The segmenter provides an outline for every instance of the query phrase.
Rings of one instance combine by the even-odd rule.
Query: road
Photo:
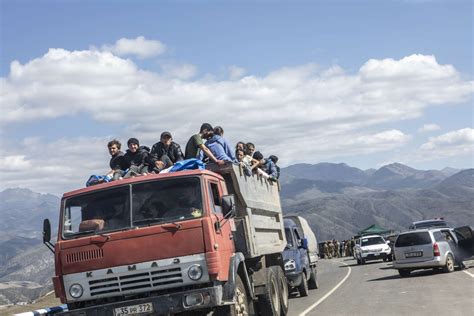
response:
[[[390,263],[378,261],[370,262],[365,265],[357,265],[355,261],[346,257],[341,259],[321,260],[318,267],[319,283],[319,289],[311,290],[309,297],[300,297],[296,294],[290,297],[289,316],[306,315],[430,315],[436,314],[463,315],[474,315],[474,261],[465,262],[468,269],[447,273],[435,273],[431,270],[419,271],[412,272],[412,276],[408,278],[399,277],[398,271],[392,268]]]

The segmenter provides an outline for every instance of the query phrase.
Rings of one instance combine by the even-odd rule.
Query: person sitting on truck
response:
[[[250,156],[246,156],[244,150],[240,149],[237,149],[236,152],[236,158],[234,162],[238,164],[240,164],[244,171],[244,172],[247,176],[251,176],[252,175],[251,162],[252,158]]]
[[[160,137],[160,141],[154,144],[150,152],[149,158],[150,172],[159,173],[164,169],[168,168],[172,166],[178,161],[184,160],[184,157],[180,145],[173,141],[172,136],[170,132],[164,131]]]
[[[128,148],[129,148],[124,155],[124,159],[128,168],[129,168],[128,172],[124,176],[124,178],[127,178],[138,175],[146,175],[148,172],[148,162],[149,148],[145,146],[140,146],[138,139],[134,138],[130,138],[127,142]]]
[[[265,161],[263,155],[260,151],[255,151],[253,154],[252,165],[251,169],[260,176],[264,178],[265,179],[269,179],[269,176],[264,167]]]
[[[126,163],[124,159],[124,154],[121,150],[121,144],[118,140],[114,139],[107,144],[108,149],[111,156],[109,163],[111,170],[104,177],[111,181],[120,179],[124,175],[127,168]]]
[[[217,159],[225,161],[234,161],[235,157],[232,149],[227,140],[223,136],[224,132],[222,127],[218,126],[214,128],[212,137],[206,141],[205,145],[212,153]],[[202,150],[200,153],[200,159],[204,161],[204,153]]]
[[[276,179],[279,179],[280,175],[280,168],[277,164],[278,160],[278,157],[274,155],[271,155],[267,158],[269,159],[274,163],[276,171]]]
[[[225,162],[216,158],[210,150],[204,145],[203,139],[210,139],[213,135],[213,128],[209,123],[205,123],[201,125],[199,133],[191,136],[187,143],[185,150],[185,159],[198,158],[200,151],[203,151],[206,156],[210,159],[210,161],[220,165],[223,165]]]
[[[245,145],[246,155],[249,155],[250,157],[254,157],[253,156],[255,152],[255,145],[253,143],[249,142]]]

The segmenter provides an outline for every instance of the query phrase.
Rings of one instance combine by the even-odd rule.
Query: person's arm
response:
[[[225,162],[221,160],[218,160],[212,153],[204,144],[200,144],[199,147],[206,155],[210,160],[219,165],[221,165],[225,164]]]
[[[176,161],[179,161],[184,160],[184,156],[182,152],[181,148],[179,144],[175,143],[174,149],[175,153]]]

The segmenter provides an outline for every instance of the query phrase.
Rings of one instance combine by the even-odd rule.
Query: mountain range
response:
[[[333,238],[342,239],[350,238],[360,230],[374,224],[396,231],[405,230],[412,221],[442,216],[453,225],[473,225],[474,195],[474,169],[459,170],[450,168],[424,171],[415,169],[399,163],[390,164],[377,169],[362,170],[345,164],[320,163],[318,164],[297,164],[281,169],[281,198],[284,214],[297,214],[306,218],[320,241]],[[52,289],[51,278],[54,271],[53,254],[41,244],[42,218],[50,218],[53,228],[57,226],[58,213],[60,198],[53,195],[36,193],[26,189],[8,189],[0,193],[0,274],[0,305],[30,301]]]

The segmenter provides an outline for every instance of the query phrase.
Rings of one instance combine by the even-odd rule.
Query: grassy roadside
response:
[[[20,313],[27,312],[39,309],[44,308],[62,305],[59,299],[60,298],[56,298],[54,293],[50,293],[49,295],[39,298],[36,302],[26,305],[13,305],[6,308],[0,309],[0,315],[3,316],[16,314]]]

